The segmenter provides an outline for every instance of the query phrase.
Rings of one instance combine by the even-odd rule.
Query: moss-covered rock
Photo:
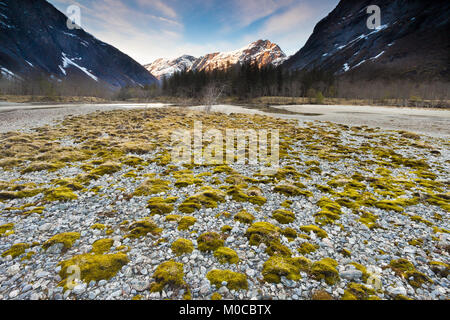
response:
[[[307,233],[313,232],[318,236],[321,238],[327,238],[328,236],[328,235],[326,231],[314,225],[308,225],[300,227],[300,230]]]
[[[178,171],[172,172],[173,175],[176,180],[174,184],[174,186],[178,188],[182,188],[186,187],[190,185],[195,185],[193,184],[199,185],[203,184],[203,180],[201,178],[197,178],[193,175],[191,170],[181,170],[183,171]]]
[[[234,272],[230,270],[219,270],[215,269],[208,272],[206,277],[209,281],[218,288],[222,287],[222,282],[227,282],[226,287],[230,290],[248,290],[248,284],[247,277],[245,274]]]
[[[177,198],[172,197],[166,198],[159,197],[156,197],[149,199],[147,207],[151,210],[151,214],[154,215],[159,214],[157,215],[162,215],[170,213],[174,210],[174,206],[173,203],[176,202]]]
[[[114,240],[112,239],[98,239],[100,240],[96,240],[92,245],[92,250],[90,251],[96,254],[103,254],[109,251],[113,245],[114,244]]]
[[[59,284],[66,289],[69,283],[68,279],[73,273],[73,266],[78,267],[80,272],[80,279],[86,283],[93,281],[108,280],[115,276],[122,268],[125,265],[129,262],[127,255],[123,253],[109,254],[104,255],[102,254],[92,254],[88,253],[75,256],[70,259],[60,262],[61,269],[59,274],[62,280]]]
[[[297,237],[297,232],[292,228],[289,227],[282,230],[282,235],[286,237],[289,241],[292,241],[296,239]]]
[[[249,195],[242,190],[243,189],[238,186],[235,185],[230,187],[226,190],[227,195],[231,196],[234,201],[241,202],[245,202],[249,201],[250,198]]]
[[[135,196],[148,196],[150,195],[164,193],[170,190],[170,181],[168,181],[160,179],[155,179],[151,178],[146,180],[137,188],[133,194]]]
[[[204,187],[201,192],[187,198],[181,203],[179,207],[179,211],[189,214],[201,209],[203,206],[207,208],[216,208],[219,202],[225,202],[225,195],[219,190],[214,189],[209,187]]]
[[[246,231],[245,235],[249,240],[250,245],[256,246],[262,243],[268,244],[270,242],[278,239],[281,233],[281,229],[267,222],[255,222]]]
[[[241,211],[235,215],[234,219],[242,223],[249,224],[251,224],[255,219],[255,217],[251,214],[246,211],[247,210],[243,210]]]
[[[176,254],[174,255],[180,256],[184,254],[193,253],[191,252],[195,249],[194,248],[192,241],[187,239],[182,239],[182,238],[173,242],[171,246],[172,251]]]
[[[4,236],[9,234],[10,233],[14,230],[14,223],[7,223],[9,224],[0,225],[0,236]]]
[[[101,176],[109,174],[112,174],[121,170],[121,165],[120,163],[112,162],[108,161],[91,170],[90,173],[91,174],[95,176]]]
[[[309,191],[300,189],[300,188],[294,185],[286,184],[284,185],[279,185],[274,187],[274,192],[280,193],[286,196],[298,196],[302,195],[307,197],[311,197],[312,195],[313,194]]]
[[[295,219],[295,215],[293,212],[283,209],[277,209],[279,210],[275,210],[272,215],[273,219],[277,220],[279,223],[283,224],[287,224],[292,223]]]
[[[129,233],[124,237],[133,238],[139,238],[145,236],[150,233],[154,236],[158,236],[161,233],[162,229],[158,227],[154,221],[150,219],[143,219],[145,220],[138,221],[130,225],[129,229]]]
[[[106,225],[98,223],[95,224],[90,227],[90,228],[94,230],[102,230],[106,229]]]
[[[280,256],[271,256],[264,264],[262,273],[265,281],[273,283],[280,283],[281,277],[285,277],[291,280],[296,281],[301,280],[300,272],[303,271],[308,270],[310,265],[310,261],[304,257],[300,257],[292,258]]]
[[[213,293],[211,297],[211,300],[222,300],[222,295],[216,292],[217,293]]]
[[[315,252],[319,247],[318,245],[315,245],[308,242],[303,242],[305,243],[302,243],[298,249],[297,249],[300,254],[305,255]]]
[[[52,181],[52,183],[59,186],[68,188],[74,191],[79,191],[84,189],[83,185],[76,179],[59,179]]]
[[[446,263],[439,261],[430,261],[429,264],[431,269],[435,274],[445,278],[450,274],[450,265]]]
[[[48,171],[55,171],[64,167],[65,165],[64,163],[58,162],[32,162],[30,165],[21,171],[22,174],[47,170]]]
[[[44,200],[51,202],[58,201],[69,201],[78,199],[78,197],[70,188],[66,187],[56,187],[58,188],[53,188],[49,189],[44,192]]]
[[[378,228],[380,227],[378,223],[376,222],[378,218],[378,216],[368,212],[363,212],[360,217],[358,221],[362,223],[368,227],[370,229]]]
[[[187,230],[196,223],[197,219],[193,217],[189,216],[184,216],[180,220],[179,219],[178,230]]]
[[[221,229],[222,234],[223,233],[227,233],[231,232],[232,228],[232,227],[228,225],[224,225]]]
[[[379,299],[376,295],[374,290],[367,287],[362,284],[354,283],[349,283],[342,297],[342,300],[379,300]]]
[[[219,247],[214,253],[214,255],[220,263],[224,264],[227,263],[231,264],[235,264],[239,262],[239,258],[236,252],[232,249],[225,247]]]
[[[406,278],[408,282],[408,283],[415,288],[420,288],[424,283],[432,284],[433,282],[428,276],[423,273],[416,270],[411,270],[413,271],[408,271],[404,273],[405,280]]]
[[[184,276],[183,264],[170,260],[159,265],[156,269],[153,275],[155,282],[151,286],[150,291],[155,292],[159,292],[163,290],[166,285],[174,287],[185,287],[186,284],[183,278]]]
[[[246,193],[249,197],[248,201],[253,204],[261,206],[265,204],[267,201],[268,200],[264,197],[261,189],[257,187],[253,186],[246,191]]]
[[[225,241],[221,238],[220,234],[213,232],[206,232],[199,236],[197,240],[198,245],[198,249],[201,251],[214,251],[223,246],[224,242]]]
[[[54,236],[45,242],[42,246],[44,250],[46,250],[55,244],[62,243],[65,251],[71,248],[77,239],[78,240],[80,237],[80,233],[76,232],[67,232],[69,233],[64,233],[58,234]]]
[[[312,294],[311,296],[311,300],[323,301],[330,300],[334,300],[332,296],[327,292],[324,290],[315,290]]]
[[[26,249],[30,249],[30,245],[26,243],[19,243],[12,245],[8,250],[2,253],[2,257],[4,257],[11,256],[13,259],[25,253]]]
[[[282,244],[281,243],[279,240],[274,240],[269,242],[265,252],[270,256],[277,255],[290,257],[292,254],[291,250],[287,247]]]
[[[313,277],[319,280],[325,280],[326,284],[333,285],[339,280],[339,273],[336,269],[338,263],[333,259],[329,258],[325,258],[321,260],[313,263],[311,267],[311,273]]]
[[[395,260],[392,260],[389,265],[392,270],[399,275],[401,275],[409,271],[414,271],[415,269],[414,265],[409,261],[405,259],[399,259]]]

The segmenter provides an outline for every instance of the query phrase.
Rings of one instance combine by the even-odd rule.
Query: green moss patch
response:
[[[234,272],[230,270],[219,270],[215,269],[208,272],[206,277],[209,281],[218,288],[222,287],[222,282],[227,282],[226,287],[230,290],[248,290],[248,284],[247,277],[245,274]]]
[[[327,238],[328,236],[328,235],[326,231],[314,225],[308,225],[300,227],[300,230],[307,233],[313,232],[318,236],[321,238]]]
[[[155,271],[153,275],[155,282],[151,286],[150,291],[154,292],[158,292],[163,290],[166,285],[174,287],[185,287],[186,285],[184,279],[183,280],[184,275],[183,264],[175,262],[171,260],[163,263],[158,266]]]
[[[286,237],[289,241],[292,241],[296,239],[297,237],[297,233],[293,228],[289,228],[289,227],[282,230],[282,235]]]
[[[292,223],[295,219],[295,215],[293,212],[283,209],[277,209],[279,210],[275,210],[272,215],[273,219],[277,220],[279,223],[283,224],[287,224]]]
[[[274,192],[280,193],[286,196],[298,196],[302,195],[307,197],[311,197],[312,195],[313,194],[309,191],[300,189],[300,188],[294,185],[291,185],[288,184],[284,185],[279,185],[274,187]]]
[[[434,283],[429,277],[422,273],[416,270],[415,266],[412,263],[405,259],[397,259],[390,262],[389,266],[395,273],[404,277],[408,281],[410,285],[416,288],[420,287],[425,283]]]
[[[198,249],[201,251],[214,251],[223,246],[224,242],[224,241],[218,233],[212,232],[206,232],[199,236],[197,240],[198,245]]]
[[[246,231],[245,235],[249,240],[250,245],[255,246],[259,245],[261,243],[269,244],[270,242],[278,239],[281,233],[281,229],[267,222],[256,222],[251,225]]]
[[[0,225],[0,236],[2,236],[6,235],[14,230],[14,223],[7,223],[9,224]]]
[[[197,219],[193,217],[189,216],[184,216],[180,220],[179,219],[178,230],[187,230],[196,223]]]
[[[349,283],[342,297],[342,300],[379,300],[375,293],[375,290],[369,288],[361,284],[355,283]]]
[[[192,241],[187,239],[179,239],[175,241],[172,244],[171,248],[175,255],[179,256],[190,253],[194,250],[194,247]]]
[[[51,202],[58,201],[69,201],[78,199],[78,197],[70,188],[66,187],[56,187],[58,188],[49,189],[44,192],[44,200],[47,201]]]
[[[207,208],[215,208],[218,206],[218,202],[225,202],[225,195],[219,190],[214,189],[209,187],[205,187],[202,191],[192,196],[187,198],[179,207],[179,211],[189,214],[201,209],[203,206]]]
[[[129,233],[124,237],[132,238],[136,239],[145,236],[150,233],[154,236],[158,236],[161,233],[162,229],[158,227],[154,221],[150,219],[143,219],[145,220],[138,221],[130,225],[129,229]]]
[[[247,210],[243,210],[241,211],[235,215],[234,219],[242,223],[249,224],[251,224],[255,219],[255,217],[251,214],[246,211]]]
[[[11,246],[11,248],[6,251],[2,253],[2,257],[11,256],[13,259],[25,253],[26,249],[30,248],[30,245],[25,243],[19,243]]]
[[[298,249],[297,249],[300,254],[305,255],[315,252],[319,247],[318,245],[315,245],[308,242],[303,242],[305,243],[302,243]]]
[[[301,279],[300,272],[309,270],[311,262],[307,259],[303,257],[298,257],[294,258],[279,256],[271,256],[264,264],[262,273],[265,281],[273,283],[280,283],[281,277],[285,277],[290,280],[297,281]]]
[[[153,197],[155,198],[151,198],[148,202],[147,208],[151,209],[151,214],[154,215],[158,214],[161,215],[167,214],[173,211],[174,207],[173,203],[176,202],[177,198],[171,197],[165,199],[161,197]]]
[[[81,280],[88,284],[91,281],[109,280],[117,274],[117,272],[121,270],[123,266],[127,264],[129,261],[126,254],[122,253],[110,254],[102,255],[104,254],[90,254],[89,253],[75,256],[71,259],[60,262],[61,269],[59,274],[62,280],[59,284],[67,289],[68,279],[67,279],[73,272],[73,265],[79,268]]]
[[[229,248],[225,247],[219,247],[214,253],[214,255],[220,263],[224,264],[227,263],[231,264],[235,264],[239,262],[239,258],[236,252],[233,250]]]
[[[338,264],[334,259],[328,258],[323,259],[313,263],[311,267],[311,272],[312,276],[319,280],[324,280],[329,285],[334,285],[339,279],[339,274],[336,268]]]
[[[42,246],[44,250],[46,250],[53,245],[59,243],[63,244],[65,250],[67,250],[71,248],[77,239],[78,240],[80,237],[80,233],[76,232],[67,232],[69,233],[64,233],[58,234],[54,236],[45,242]]]
[[[147,179],[136,189],[133,195],[136,196],[147,196],[155,194],[165,193],[170,190],[170,181],[168,181],[160,179]]]
[[[113,239],[99,239],[92,244],[92,248],[91,252],[95,253],[96,254],[103,254],[109,251],[113,245],[114,241]]]
[[[95,176],[101,176],[109,174],[112,174],[121,170],[121,163],[111,162],[108,161],[91,170],[90,173],[91,174]]]

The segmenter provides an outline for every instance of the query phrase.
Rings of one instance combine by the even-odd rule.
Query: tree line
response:
[[[201,98],[212,85],[217,86],[221,88],[224,96],[231,96],[240,99],[249,99],[264,96],[281,96],[302,97],[321,94],[321,95],[332,96],[336,95],[335,83],[335,79],[333,75],[324,71],[319,70],[315,70],[307,72],[303,71],[289,71],[282,68],[269,65],[260,67],[254,62],[249,62],[239,65],[229,66],[222,70],[218,69],[211,71],[184,71],[175,73],[172,77],[162,80],[161,93],[166,96],[172,96],[190,98]]]

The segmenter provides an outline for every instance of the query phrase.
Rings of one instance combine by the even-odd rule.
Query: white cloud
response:
[[[175,10],[164,2],[159,0],[137,0],[137,2],[142,8],[147,9],[154,9],[165,16],[173,19],[177,17],[178,15]]]
[[[232,0],[231,2],[232,10],[231,15],[226,18],[231,21],[235,26],[240,28],[245,27],[261,19],[266,17],[287,6],[293,3],[295,0],[277,0],[279,1],[271,0]]]
[[[263,28],[261,32],[263,32],[268,35],[276,35],[281,33],[292,32],[293,30],[300,31],[297,28],[303,27],[310,24],[310,22],[314,15],[314,10],[305,4],[300,4],[283,12],[272,17],[265,23]]]
[[[82,27],[101,40],[116,47],[142,64],[149,63],[158,58],[175,58],[185,54],[199,56],[212,52],[236,50],[258,39],[268,39],[278,44],[288,54],[292,54],[299,50],[309,37],[318,18],[324,17],[332,8],[329,0],[250,0],[132,0],[48,0],[57,5],[63,13],[70,4],[78,4],[82,10]],[[217,22],[211,26],[212,33],[205,29],[205,36],[209,41],[203,40],[201,31],[194,40],[190,41],[183,22],[190,13],[198,14],[200,20],[204,15],[217,18]],[[258,30],[250,32],[245,28],[258,21],[263,23]]]

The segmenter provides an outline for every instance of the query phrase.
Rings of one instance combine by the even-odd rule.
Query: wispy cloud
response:
[[[300,31],[298,28],[303,26],[309,22],[313,18],[315,11],[308,4],[302,3],[298,5],[283,11],[282,13],[275,15],[269,19],[264,25],[261,31],[265,33],[270,36],[276,35],[282,33],[292,32],[292,30]]]
[[[232,0],[230,4],[232,11],[232,15],[227,17],[228,20],[237,27],[245,27],[263,18],[265,18],[273,14],[279,10],[286,7],[294,2],[294,0],[281,0],[277,1],[273,0]]]
[[[166,17],[173,18],[171,19],[177,18],[178,15],[174,9],[165,2],[158,0],[137,0],[138,5],[143,9],[145,10],[147,9],[151,9],[155,10],[161,14],[165,15]]]
[[[291,54],[300,49],[311,33],[315,24],[322,18],[337,4],[339,0],[170,0],[48,0],[64,12],[71,3],[80,6],[82,13],[82,27],[101,40],[113,45],[141,63],[148,63],[160,57],[174,58],[183,54],[198,56],[211,52],[234,50],[260,38],[268,39],[280,45],[287,54]]]

